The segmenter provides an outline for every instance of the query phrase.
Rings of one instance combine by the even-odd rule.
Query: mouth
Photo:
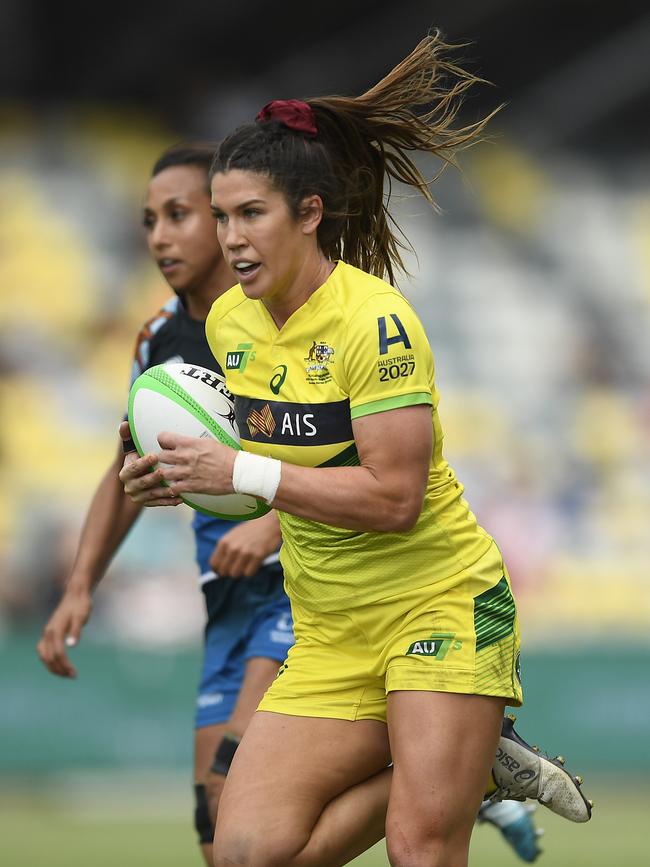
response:
[[[178,268],[181,264],[181,260],[174,259],[170,257],[164,257],[166,258],[159,259],[157,264],[159,268],[164,274],[168,274]]]
[[[261,268],[261,263],[247,260],[240,260],[231,264],[231,266],[240,281],[242,284],[250,282],[255,276]]]

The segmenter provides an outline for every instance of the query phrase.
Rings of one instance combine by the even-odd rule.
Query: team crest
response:
[[[252,410],[246,420],[251,437],[255,437],[259,432],[270,438],[276,427],[276,423],[273,417],[269,404],[268,403],[263,406],[261,410]]]
[[[332,377],[328,369],[328,365],[333,362],[334,348],[324,341],[318,341],[314,340],[304,360],[306,363],[307,382],[311,382],[322,383],[331,381]]]

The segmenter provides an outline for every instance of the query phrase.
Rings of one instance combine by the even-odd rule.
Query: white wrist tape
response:
[[[234,462],[232,482],[235,492],[262,498],[269,506],[275,497],[281,478],[281,461],[273,458],[258,455],[243,451],[238,451]]]

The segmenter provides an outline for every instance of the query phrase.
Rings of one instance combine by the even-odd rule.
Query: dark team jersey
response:
[[[193,363],[222,374],[221,369],[208,344],[205,332],[205,322],[190,317],[180,296],[174,296],[158,313],[144,324],[137,337],[131,376],[131,385],[142,372],[156,365],[172,361]],[[196,535],[197,547],[197,558],[203,573],[208,577],[205,561],[206,557],[202,556],[202,549],[209,545],[210,552],[220,537],[228,530],[232,528],[232,523],[195,512],[192,525]]]
[[[142,372],[156,365],[171,361],[188,362],[222,373],[220,366],[214,357],[207,341],[204,322],[190,318],[180,296],[175,296],[153,317],[144,324],[137,338],[131,377],[131,385]],[[232,582],[228,580],[213,581],[216,577],[209,564],[209,558],[220,537],[233,527],[233,523],[195,512],[192,523],[196,544],[196,557],[200,572],[200,583],[202,587],[210,583],[210,607],[212,615],[221,605],[226,595],[236,591],[239,596],[271,598],[282,592],[282,582],[276,579],[269,583],[269,576],[262,570],[259,581],[252,579],[242,582]],[[266,557],[265,566],[278,561],[278,553]]]
[[[205,332],[205,322],[190,318],[180,297],[175,296],[152,318],[145,323],[138,336],[132,370],[131,383],[143,372],[153,366],[170,361],[189,362],[221,373],[221,369],[208,344]]]

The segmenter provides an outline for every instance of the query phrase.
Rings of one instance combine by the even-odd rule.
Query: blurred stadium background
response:
[[[33,647],[65,579],[89,496],[114,451],[116,423],[124,408],[134,334],[169,294],[147,256],[139,222],[140,201],[152,163],[164,147],[186,138],[216,139],[275,97],[362,91],[402,58],[433,24],[453,42],[471,40],[463,55],[495,87],[479,89],[463,110],[469,121],[504,101],[490,141],[463,155],[464,174],[446,171],[434,187],[442,213],[436,216],[415,198],[399,202],[401,219],[419,255],[403,285],[426,324],[437,362],[448,454],[482,523],[499,538],[518,592],[524,639],[525,706],[519,714],[522,732],[551,751],[564,751],[600,807],[584,829],[539,816],[547,831],[544,865],[648,864],[649,851],[643,828],[650,805],[650,178],[650,17],[646,2],[472,0],[458,3],[329,0],[316,24],[304,4],[227,4],[190,0],[176,6],[115,0],[100,20],[97,6],[4,0],[0,12],[5,47],[0,55],[0,410],[0,653],[0,834],[3,865],[199,864],[191,829],[190,744],[203,608],[195,580],[188,509],[147,513],[136,528],[96,597],[96,611],[75,656],[79,682],[61,682],[42,669]],[[473,864],[516,864],[489,828],[475,833]],[[358,862],[371,867],[387,864],[380,848]]]

